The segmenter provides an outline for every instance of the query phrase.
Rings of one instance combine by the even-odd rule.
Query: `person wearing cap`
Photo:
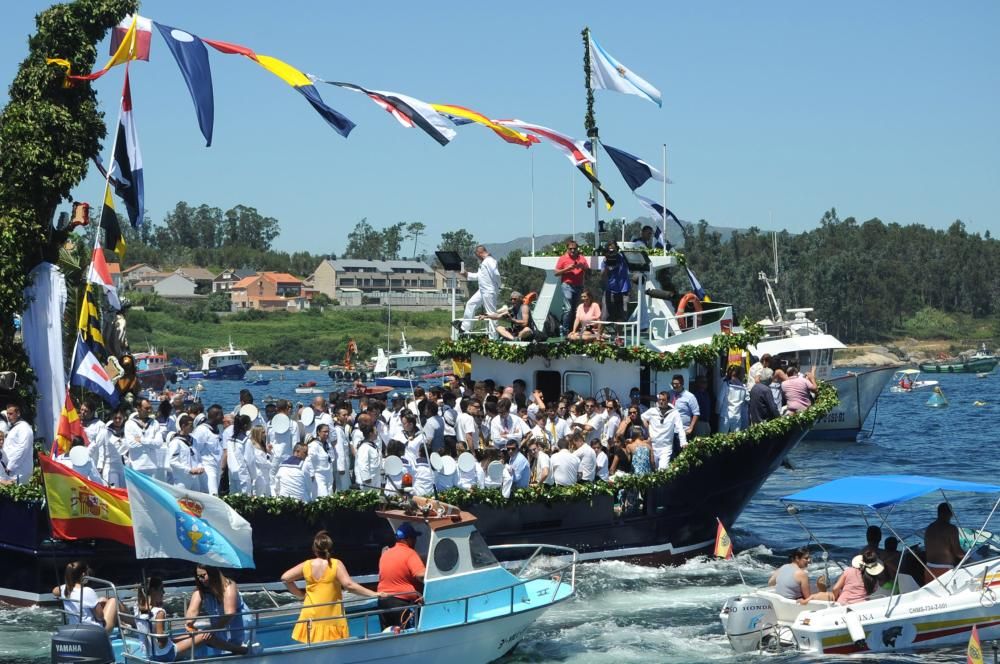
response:
[[[385,612],[380,615],[383,628],[401,626],[404,608],[418,602],[421,597],[418,587],[422,588],[426,567],[415,550],[416,540],[420,535],[410,523],[404,522],[397,529],[395,533],[396,542],[393,547],[385,549],[379,561],[379,579],[377,590],[380,596],[379,609]]]

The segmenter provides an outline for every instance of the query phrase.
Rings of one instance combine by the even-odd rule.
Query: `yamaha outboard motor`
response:
[[[53,664],[85,663],[90,664],[112,664],[115,660],[114,652],[109,638],[104,628],[96,625],[78,624],[60,626],[51,639],[51,660]]]
[[[734,650],[739,653],[756,652],[772,644],[766,642],[776,637],[777,616],[772,602],[766,598],[751,596],[741,596],[727,600],[719,615],[727,637]]]

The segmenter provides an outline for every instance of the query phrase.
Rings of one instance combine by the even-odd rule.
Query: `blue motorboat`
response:
[[[226,661],[257,664],[333,661],[340,663],[383,662],[439,662],[484,663],[499,659],[518,645],[531,625],[548,609],[574,596],[577,551],[566,547],[532,544],[489,547],[476,527],[476,516],[436,500],[415,497],[403,508],[377,512],[394,530],[406,522],[419,532],[417,551],[427,560],[422,601],[406,609],[414,615],[407,627],[382,629],[377,600],[365,598],[346,599],[341,602],[350,636],[336,641],[305,643],[292,640],[292,630],[299,621],[298,606],[289,604],[243,613],[250,654],[225,657]],[[125,620],[109,640],[101,627],[77,624],[62,626],[52,638],[52,662],[146,662],[142,635]],[[184,635],[185,617],[169,618],[167,628],[171,635]],[[90,579],[107,585],[106,594],[119,598],[127,593],[105,581]],[[498,559],[520,558],[520,562],[501,564]],[[131,618],[130,608],[122,608],[120,616]],[[254,589],[244,584],[243,591]]]
[[[252,386],[264,386],[269,385],[271,379],[264,378],[261,374],[257,374],[256,378],[249,378],[245,380],[245,384]]]

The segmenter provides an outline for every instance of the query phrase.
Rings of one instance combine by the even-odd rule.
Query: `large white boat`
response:
[[[248,355],[246,351],[234,347],[230,340],[228,348],[214,349],[210,348],[202,350],[201,357],[202,362],[200,372],[189,372],[189,378],[242,380],[249,368]]]
[[[435,371],[438,363],[430,352],[415,350],[409,345],[405,337],[405,333],[401,333],[401,344],[398,352],[387,354],[385,349],[380,347],[374,361],[374,368],[372,375],[376,385],[411,389],[422,382],[421,375]]]
[[[765,328],[766,337],[751,350],[758,357],[766,353],[772,355],[772,366],[776,366],[775,359],[780,363],[795,361],[803,372],[815,371],[815,377],[836,386],[839,404],[813,427],[805,438],[816,440],[855,440],[861,431],[865,421],[897,367],[889,366],[837,376],[833,375],[833,352],[846,347],[840,340],[827,332],[823,324],[807,316],[813,312],[813,308],[794,308],[783,311],[772,285],[777,282],[761,272],[758,277],[764,284],[771,317],[758,322]],[[784,317],[785,312],[791,316],[790,321]]]
[[[844,605],[825,601],[802,604],[777,594],[773,588],[762,588],[727,601],[719,616],[732,647],[739,652],[766,650],[796,649],[813,654],[840,655],[859,652],[897,652],[965,645],[974,625],[983,641],[1000,638],[1000,612],[995,593],[1000,583],[1000,542],[987,531],[989,516],[980,530],[963,530],[963,549],[969,551],[955,568],[924,584],[926,565],[913,537],[909,541],[888,523],[888,515],[900,503],[932,493],[961,492],[1000,494],[1000,486],[930,477],[889,475],[844,477],[782,498],[791,514],[799,513],[795,504],[811,503],[859,508],[873,512],[872,522],[887,526],[905,548],[893,584],[895,592],[875,593],[865,601]],[[1000,504],[1000,498],[992,505],[995,511]]]
[[[577,552],[570,548],[541,544],[489,547],[476,527],[476,516],[436,500],[414,498],[407,507],[377,513],[395,530],[406,522],[418,532],[417,549],[426,564],[422,601],[410,607],[414,617],[410,627],[383,630],[376,600],[361,598],[341,601],[350,636],[336,641],[302,643],[292,640],[292,630],[300,621],[312,626],[315,619],[300,620],[298,606],[288,605],[252,611],[242,614],[252,651],[244,656],[226,656],[225,661],[253,664],[291,664],[331,661],[341,663],[382,662],[446,662],[482,664],[499,659],[519,645],[527,630],[546,610],[574,596]],[[146,637],[126,624],[119,629],[125,634],[109,640],[102,627],[76,624],[62,627],[52,638],[53,662],[148,662],[140,641]],[[173,634],[184,634],[185,617],[169,619],[167,629]],[[520,560],[517,564],[503,566],[496,557],[509,558],[514,552]]]

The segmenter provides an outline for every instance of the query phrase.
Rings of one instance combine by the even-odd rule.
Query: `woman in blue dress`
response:
[[[238,654],[247,654],[249,644],[243,616],[249,612],[236,583],[223,575],[219,568],[208,566],[197,566],[195,572],[195,588],[185,614],[187,631],[193,634],[208,634],[206,641],[207,655],[216,656],[226,652]],[[196,623],[200,623],[199,617],[207,618],[207,630],[203,625],[200,630]]]

